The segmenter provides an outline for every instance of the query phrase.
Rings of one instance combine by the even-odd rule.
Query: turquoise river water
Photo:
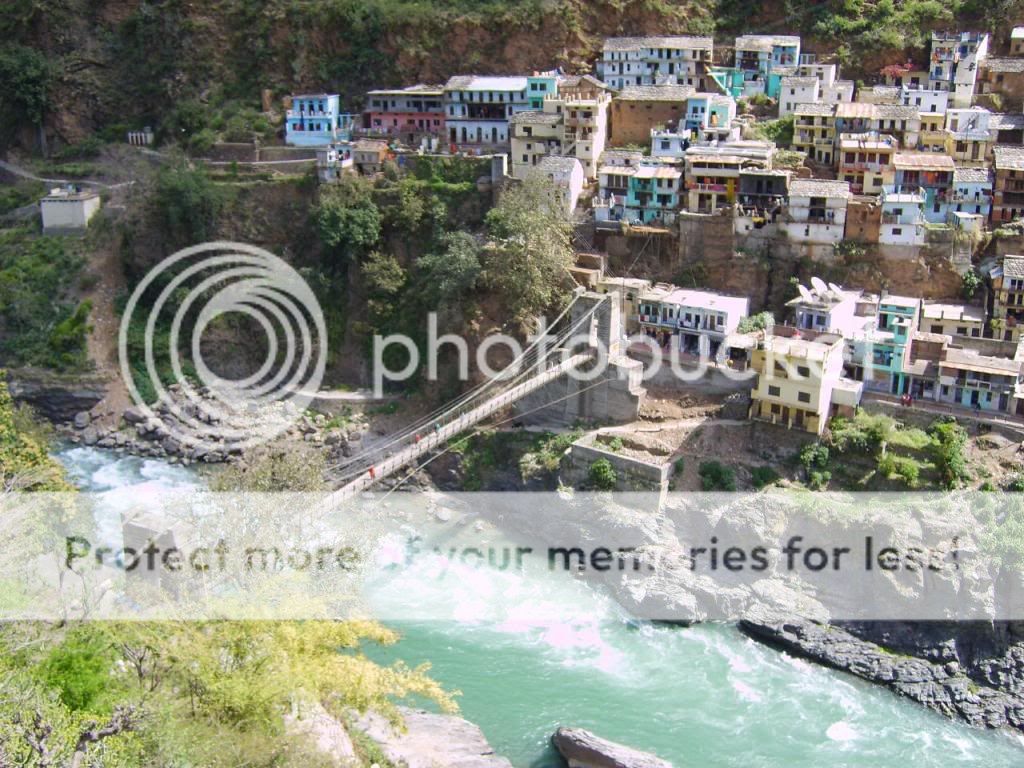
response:
[[[450,689],[462,691],[459,701],[463,715],[479,725],[497,752],[508,757],[517,768],[560,766],[547,741],[558,724],[586,727],[607,738],[655,753],[679,766],[915,766],[984,765],[992,768],[1024,765],[1024,742],[1014,737],[970,729],[853,678],[790,657],[752,642],[727,625],[680,628],[635,624],[606,594],[563,573],[480,571],[437,578],[437,564],[427,559],[396,575],[382,575],[366,584],[366,600],[387,616],[401,615],[404,607],[444,604],[453,620],[386,622],[403,635],[398,646],[370,651],[378,661],[431,662],[433,676]],[[89,448],[70,448],[57,454],[81,489],[109,494],[112,503],[199,482],[191,471],[157,461],[118,456]],[[481,600],[487,600],[490,618],[485,624],[477,619]]]

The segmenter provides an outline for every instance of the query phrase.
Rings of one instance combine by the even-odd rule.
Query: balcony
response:
[[[705,192],[726,193],[728,190],[726,184],[712,184],[693,182],[687,182],[687,189]]]

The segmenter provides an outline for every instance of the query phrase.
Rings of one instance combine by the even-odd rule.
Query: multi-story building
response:
[[[757,374],[757,384],[751,391],[750,418],[820,435],[831,417],[837,415],[852,416],[859,404],[863,388],[863,384],[843,376],[844,340],[840,335],[804,331],[776,325],[771,334],[762,334],[751,353],[751,367]]]
[[[920,112],[921,130],[919,136],[917,150],[925,152],[946,153],[949,134],[945,127],[945,113]]]
[[[683,174],[680,169],[671,165],[658,163],[644,163],[637,167],[634,172],[628,179],[628,187],[625,202],[624,216],[630,222],[667,224],[673,220],[675,213],[680,207],[680,196]]]
[[[544,174],[552,181],[558,193],[567,216],[571,216],[575,209],[585,183],[585,176],[581,163],[575,158],[548,155],[542,158],[533,172]]]
[[[979,411],[1011,413],[1016,410],[1017,400],[1020,396],[1021,360],[983,355],[974,350],[945,346],[938,364],[939,388],[938,401],[956,406],[972,408]]]
[[[737,216],[759,219],[766,223],[774,218],[782,209],[788,197],[788,188],[793,172],[788,170],[767,169],[748,167],[741,168],[739,174],[738,195],[736,201],[738,208]]]
[[[354,165],[359,172],[365,175],[372,175],[382,171],[384,162],[391,156],[390,148],[386,141],[370,139],[362,139],[352,144],[352,153]]]
[[[851,195],[848,182],[817,179],[793,179],[789,186],[789,199],[784,226],[788,239],[795,243],[833,245],[843,239],[848,203]]]
[[[631,150],[606,150],[601,156],[598,178],[599,182],[599,192],[593,203],[595,220],[599,222],[621,221],[625,214],[626,197],[629,190],[629,180],[644,159],[643,152]]]
[[[958,166],[984,167],[989,164],[992,148],[995,138],[989,127],[991,113],[983,107],[973,107],[969,108],[949,108],[946,114],[946,128],[948,135],[946,146],[946,154],[950,155]]]
[[[546,156],[562,156],[563,114],[554,110],[554,102],[549,102],[550,110],[521,112],[510,117],[511,145],[511,173],[514,178],[523,179]]]
[[[987,222],[991,212],[993,178],[992,171],[985,167],[958,167],[954,169],[953,186],[950,195],[950,208],[951,212],[976,214],[982,216]]]
[[[510,144],[510,133],[509,122],[513,115],[530,109],[527,87],[527,78],[519,76],[489,76],[461,75],[450,78],[444,87],[445,123],[450,143],[463,149],[508,149]]]
[[[794,133],[792,145],[794,150],[805,153],[812,160],[831,167],[835,151],[836,129],[836,104],[799,104],[794,111]]]
[[[555,72],[545,72],[543,73],[535,73],[527,78],[527,94],[530,108],[536,110],[542,109],[544,100],[558,93],[559,78]]]
[[[850,189],[853,194],[879,194],[885,184],[891,184],[894,176],[893,158],[899,146],[898,141],[890,135],[868,132],[866,133],[841,134],[839,139],[838,156],[839,160],[838,177],[850,184]]]
[[[597,177],[601,158],[610,137],[609,126],[609,116],[611,101],[610,89],[603,83],[589,75],[564,77],[559,84],[558,97],[548,99],[560,103],[563,120],[562,155],[578,158],[587,177],[592,179]]]
[[[688,98],[696,92],[692,87],[683,85],[671,85],[641,86],[632,85],[624,87],[613,99],[611,118],[611,144],[615,146],[634,144],[642,146],[649,142],[651,129],[677,125],[684,116]]]
[[[942,154],[921,152],[895,153],[893,161],[894,171],[894,191],[916,190],[923,189],[926,196],[924,214],[927,221],[933,223],[946,223],[949,212],[949,194],[953,184],[954,163],[951,157]]]
[[[874,314],[866,328],[847,337],[848,362],[847,367],[854,379],[863,382],[865,390],[879,391],[894,394],[905,394],[910,388],[903,369],[908,346],[913,335],[917,330],[920,299],[884,294],[876,299],[871,297]]]
[[[688,210],[708,214],[721,207],[733,204],[736,200],[741,170],[750,169],[771,169],[774,146],[771,142],[753,141],[739,141],[716,145],[693,145],[686,150],[685,161],[687,198],[686,205]]]
[[[922,306],[920,326],[922,331],[953,337],[980,338],[984,336],[985,326],[985,313],[983,308],[967,304],[932,301],[925,301]]]
[[[665,129],[655,128],[651,130],[651,150],[653,156],[682,159],[687,149],[693,144],[738,141],[740,136],[740,127],[735,122],[735,102],[731,97],[717,94],[695,93],[687,99],[684,116],[676,126],[671,126]]]
[[[781,78],[778,99],[778,114],[780,118],[794,113],[798,105],[823,102],[821,82],[816,76],[787,76]]]
[[[296,95],[291,97],[291,105],[286,112],[286,143],[297,146],[321,146],[349,138],[351,127],[351,115],[342,115],[340,108],[340,98],[338,94],[323,94]]]
[[[951,93],[952,106],[966,108],[972,105],[979,66],[987,57],[989,44],[989,34],[974,32],[933,32],[929,68],[929,88],[936,90],[945,90]]]
[[[705,91],[708,86],[708,70],[712,62],[713,42],[712,37],[676,36],[652,36],[648,37],[614,37],[605,39],[601,59],[597,64],[597,72],[602,81],[614,88],[621,89],[631,85],[638,86],[666,84],[687,85]]]
[[[843,289],[839,286],[826,284],[815,278],[815,283],[809,288],[800,286],[799,295],[786,303],[789,323],[795,329],[820,333],[833,333],[848,337],[868,329],[870,321],[858,313],[858,307],[861,296],[861,291]]]
[[[1006,255],[990,272],[993,290],[992,319],[992,327],[993,335],[1006,341],[1019,342],[1024,330],[1024,256],[1014,255]]]
[[[743,73],[745,94],[762,93],[774,98],[778,95],[774,90],[773,84],[778,83],[778,78],[771,78],[771,74],[782,68],[796,68],[800,59],[800,40],[799,36],[745,35],[735,39],[735,67]]]
[[[991,219],[993,223],[1010,221],[1024,214],[1024,147],[996,145],[993,149],[994,161],[994,174]]]
[[[640,331],[639,316],[641,295],[651,289],[652,283],[648,280],[639,278],[617,277],[602,274],[597,281],[595,291],[602,294],[617,293],[620,307],[620,314],[625,324],[626,333],[632,335]]]
[[[993,113],[989,122],[990,129],[995,134],[995,144],[1024,144],[1024,114],[1005,114]]]
[[[949,100],[949,92],[941,90],[932,90],[904,85],[899,88],[899,102],[906,106],[915,106],[920,113],[938,113],[945,114],[948,108]]]
[[[923,211],[926,201],[926,195],[923,189],[901,188],[897,191],[892,187],[882,189],[879,199],[881,206],[881,218],[878,240],[879,244],[900,245],[922,245],[926,242],[925,229],[926,222]]]
[[[443,86],[418,84],[402,89],[383,89],[369,91],[366,96],[367,108],[363,114],[363,129],[372,134],[406,135],[413,139],[420,135],[444,136],[444,121]]]
[[[916,107],[899,104],[872,104],[860,102],[836,104],[835,127],[838,133],[857,133],[872,132],[883,133],[895,137],[902,147],[917,147],[921,122],[919,113]]]
[[[641,332],[658,340],[659,345],[666,348],[675,348],[686,353],[714,357],[729,334],[735,332],[740,322],[748,313],[749,299],[704,291],[687,289],[660,283],[641,294],[639,300],[639,323]]]
[[[318,179],[322,182],[336,181],[347,171],[354,170],[353,142],[340,142],[316,148],[316,162]]]

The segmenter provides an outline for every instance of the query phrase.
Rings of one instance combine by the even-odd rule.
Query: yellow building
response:
[[[792,146],[795,151],[804,152],[812,161],[831,166],[833,161],[835,138],[835,120],[836,104],[799,104],[794,111],[794,132]]]
[[[751,418],[821,435],[829,418],[835,415],[852,415],[860,401],[863,383],[843,377],[844,340],[839,334],[818,334],[787,327],[776,326],[771,335],[761,336],[751,354],[751,367],[757,374],[757,384],[751,391]]]

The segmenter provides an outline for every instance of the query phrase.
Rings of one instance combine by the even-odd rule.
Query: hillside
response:
[[[365,89],[414,82],[441,82],[455,72],[520,72],[560,66],[572,72],[590,68],[605,36],[623,34],[712,33],[720,44],[728,44],[737,32],[798,32],[804,36],[804,50],[836,53],[848,77],[870,75],[886,62],[922,57],[927,32],[934,28],[985,28],[994,31],[1000,46],[1009,21],[1023,17],[1020,2],[968,0],[895,0],[801,3],[790,0],[716,0],[712,2],[653,0],[457,0],[441,4],[414,0],[214,0],[210,2],[114,0],[13,0],[0,7],[0,36],[9,43],[0,46],[0,146],[14,141],[28,147],[37,141],[36,122],[44,121],[49,137],[71,144],[98,130],[118,139],[123,128],[153,125],[166,136],[189,131],[204,111],[236,100],[256,108],[264,88],[276,95],[310,89],[339,90],[347,107],[358,110]]]

